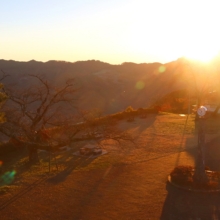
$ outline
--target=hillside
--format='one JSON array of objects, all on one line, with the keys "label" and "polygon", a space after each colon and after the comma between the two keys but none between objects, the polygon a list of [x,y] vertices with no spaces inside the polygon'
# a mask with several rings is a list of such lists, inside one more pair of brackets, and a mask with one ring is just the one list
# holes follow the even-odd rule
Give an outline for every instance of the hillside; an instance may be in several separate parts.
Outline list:
[{"label": "hillside", "polygon": [[156,63],[144,63],[140,64],[130,63],[124,63],[120,65],[113,65],[99,61],[94,60],[84,61],[80,61],[73,63],[61,61],[49,61],[44,63],[32,60],[28,62],[23,62],[0,60],[0,69],[11,76],[3,80],[4,85],[13,85],[21,88],[32,83],[27,77],[27,74],[40,74],[45,76],[50,82],[57,83],[62,82],[69,78],[75,78],[79,89],[76,95],[77,100],[75,105],[82,109],[88,109],[99,108],[105,113],[114,113],[125,109],[126,107],[131,105],[133,108],[148,107],[155,101],[167,94],[176,90],[186,89],[193,85],[188,83],[192,80],[192,72],[200,72],[203,67],[199,64],[193,64],[193,68],[189,70],[189,66],[192,67],[192,63],[182,58],[166,64]]},{"label": "hillside", "polygon": [[[41,163],[30,167],[26,165],[27,159],[27,153],[19,154],[15,152],[3,163],[9,170],[16,169],[16,177],[12,184],[1,187],[1,200],[0,207],[2,219],[98,219],[102,220],[117,219],[178,219],[183,215],[182,219],[195,219],[195,212],[197,217],[206,217],[202,219],[216,219],[219,214],[219,195],[215,193],[211,195],[207,193],[199,194],[175,189],[167,184],[167,177],[170,171],[177,165],[193,165],[196,159],[197,135],[195,135],[194,116],[185,117],[181,115],[160,113],[160,114],[151,114],[145,119],[136,118],[133,122],[122,121],[118,122],[119,127],[131,133],[135,139],[135,145],[127,142],[119,146],[113,141],[103,142],[103,148],[109,152],[102,156],[95,158],[78,157],[73,155],[75,151],[87,143],[75,143],[71,145],[71,150],[56,155],[59,169],[56,170],[54,157],[52,164],[52,172],[48,174],[48,155],[42,152],[40,153]],[[220,156],[219,145],[219,122],[212,120],[206,136],[208,157],[207,166],[214,170],[220,170],[219,161]],[[214,130],[213,125],[217,126]]]}]

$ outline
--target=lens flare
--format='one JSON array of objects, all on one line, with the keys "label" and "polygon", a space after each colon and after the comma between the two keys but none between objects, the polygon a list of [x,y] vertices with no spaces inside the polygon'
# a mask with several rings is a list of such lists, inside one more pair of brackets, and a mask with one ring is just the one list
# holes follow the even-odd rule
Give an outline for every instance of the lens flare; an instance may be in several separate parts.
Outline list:
[{"label": "lens flare", "polygon": [[142,81],[138,81],[135,86],[135,88],[140,90],[144,88],[145,87],[145,83]]},{"label": "lens flare", "polygon": [[1,178],[4,184],[8,184],[12,183],[15,177],[16,172],[14,169],[13,171],[9,171],[5,173],[5,174],[1,176]]},{"label": "lens flare", "polygon": [[0,168],[3,164],[3,161],[0,161]]},{"label": "lens flare", "polygon": [[158,67],[160,68],[158,69],[159,73],[162,73],[166,71],[166,67],[162,65],[163,66]]}]

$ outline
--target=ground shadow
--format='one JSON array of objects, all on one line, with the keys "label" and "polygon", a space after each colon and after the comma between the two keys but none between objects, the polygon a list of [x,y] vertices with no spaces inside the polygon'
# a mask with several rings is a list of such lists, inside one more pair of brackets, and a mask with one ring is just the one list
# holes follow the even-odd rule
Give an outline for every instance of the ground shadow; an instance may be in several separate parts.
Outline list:
[{"label": "ground shadow", "polygon": [[[161,216],[161,220],[173,219],[176,220],[181,219],[179,220],[196,219],[220,219],[220,193],[214,192],[216,193],[208,193],[190,192],[186,190],[183,190],[176,188],[169,183],[168,182],[166,188],[168,193],[164,203],[162,212]],[[220,171],[220,135],[216,134],[214,137],[205,143],[205,166],[212,170],[216,170]],[[197,143],[194,147],[186,148],[186,151],[196,162],[198,149],[197,150]],[[186,141],[186,145],[192,141],[190,139]]]},{"label": "ground shadow", "polygon": [[[220,135],[217,135],[205,143],[205,150],[204,154],[205,164],[206,168],[215,171],[220,171]],[[194,158],[195,162],[197,160],[198,152],[198,143],[193,146],[195,147],[186,148],[185,150],[190,156]],[[186,142],[186,147],[188,144],[189,141],[190,143],[190,137]],[[177,161],[176,166],[179,165]]]},{"label": "ground shadow", "polygon": [[218,193],[205,193],[191,192],[184,190],[178,189],[173,186],[169,183],[168,182],[166,188],[168,192],[168,193],[164,203],[163,210],[162,208],[161,220],[179,220],[202,219],[208,220],[220,219],[220,194]]},{"label": "ground shadow", "polygon": [[[220,171],[220,137],[219,133],[220,125],[220,120],[217,118],[210,118],[206,120],[205,125],[205,153],[205,165],[211,170],[216,170]],[[199,123],[195,121],[195,127],[196,135],[198,135],[198,129]]]},{"label": "ground shadow", "polygon": [[143,121],[143,123],[140,123],[138,129],[140,134],[142,132],[147,128],[154,124],[154,123],[156,119],[157,116],[158,118],[158,114],[149,114],[145,117],[147,118],[141,118],[139,119]]},{"label": "ground shadow", "polygon": [[146,117],[140,117],[136,116],[133,121],[124,121],[124,125],[126,125],[124,128],[123,126],[120,128],[126,129],[128,124],[131,125],[128,127],[133,128],[138,128],[140,132],[144,130],[148,127],[149,127],[153,124],[156,119],[158,115],[159,114],[147,114]]},{"label": "ground shadow", "polygon": [[65,181],[66,177],[71,174],[73,170],[77,168],[84,167],[91,163],[95,158],[87,157],[79,157],[75,156],[69,161],[66,168],[54,176],[48,179],[49,182],[53,184],[59,184],[61,182]]},{"label": "ground shadow", "polygon": [[206,150],[205,154],[206,154],[205,162],[206,166],[208,166],[211,170],[220,171],[220,135],[218,135],[210,141],[206,143]]},{"label": "ground shadow", "polygon": [[142,118],[136,117],[134,121],[130,122],[125,122],[120,125],[120,129],[123,130],[133,130],[132,132],[132,136],[134,139],[138,139],[147,128],[151,127],[154,123],[158,115],[159,114],[149,114],[144,118]]}]

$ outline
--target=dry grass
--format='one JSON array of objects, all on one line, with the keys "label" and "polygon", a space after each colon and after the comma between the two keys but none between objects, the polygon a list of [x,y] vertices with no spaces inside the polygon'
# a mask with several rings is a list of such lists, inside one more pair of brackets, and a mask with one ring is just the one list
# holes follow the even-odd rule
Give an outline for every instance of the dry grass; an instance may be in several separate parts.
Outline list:
[{"label": "dry grass", "polygon": [[[17,175],[13,183],[1,194],[1,219],[81,219],[85,220],[92,219],[127,219],[159,219],[163,212],[168,196],[168,192],[166,188],[167,177],[172,169],[178,165],[194,165],[194,149],[197,142],[197,138],[195,132],[194,117],[190,116],[186,122],[186,116],[182,116],[164,113],[157,115],[150,115],[145,119],[136,118],[132,123],[124,121],[120,123],[120,127],[132,133],[135,138],[136,145],[129,143],[125,143],[121,146],[117,146],[115,142],[107,142],[103,143],[103,147],[109,152],[105,155],[94,159],[79,158],[74,156],[69,152],[57,157],[59,168],[58,172],[53,159],[52,168],[52,172],[48,174],[48,163],[46,155],[41,155],[41,163],[31,167],[25,167],[26,161],[26,157],[18,159],[14,167],[17,171]],[[211,140],[216,133],[207,135],[207,139]],[[74,151],[78,146],[72,146]]]}]

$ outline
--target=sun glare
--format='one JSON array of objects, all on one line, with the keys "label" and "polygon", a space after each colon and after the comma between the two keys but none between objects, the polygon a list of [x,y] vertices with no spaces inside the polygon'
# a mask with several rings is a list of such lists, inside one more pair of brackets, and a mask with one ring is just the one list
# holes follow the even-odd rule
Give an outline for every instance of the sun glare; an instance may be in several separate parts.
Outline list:
[{"label": "sun glare", "polygon": [[188,53],[186,53],[185,57],[189,59],[205,63],[207,63],[213,60],[218,54],[219,53],[215,50],[214,50],[208,49],[210,50],[200,50],[192,51]]}]

